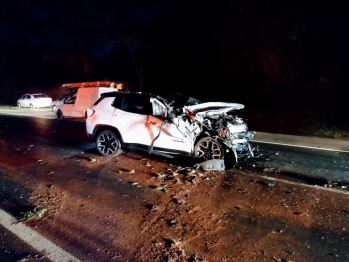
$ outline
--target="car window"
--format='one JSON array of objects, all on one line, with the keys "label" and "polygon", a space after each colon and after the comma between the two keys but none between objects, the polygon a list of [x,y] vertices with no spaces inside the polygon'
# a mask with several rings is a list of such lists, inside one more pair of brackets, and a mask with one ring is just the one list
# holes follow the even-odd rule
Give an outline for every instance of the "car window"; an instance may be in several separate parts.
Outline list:
[{"label": "car window", "polygon": [[74,96],[69,99],[64,102],[67,104],[75,104],[76,100],[76,96]]},{"label": "car window", "polygon": [[112,104],[112,106],[118,109],[122,110],[122,108],[123,96],[116,96]]},{"label": "car window", "polygon": [[35,98],[47,98],[48,96],[44,94],[36,94],[32,96]]},{"label": "car window", "polygon": [[154,116],[159,116],[163,118],[166,118],[167,116],[167,110],[165,106],[157,100],[155,99],[153,99],[151,100],[152,104],[152,112]]},{"label": "car window", "polygon": [[62,96],[61,96],[59,100],[64,102],[66,100],[69,98],[69,95],[64,95]]},{"label": "car window", "polygon": [[128,112],[140,114],[148,114],[149,112],[149,107],[150,103],[148,99],[148,103],[144,98],[138,97],[129,97],[125,96],[122,105],[122,110]]}]

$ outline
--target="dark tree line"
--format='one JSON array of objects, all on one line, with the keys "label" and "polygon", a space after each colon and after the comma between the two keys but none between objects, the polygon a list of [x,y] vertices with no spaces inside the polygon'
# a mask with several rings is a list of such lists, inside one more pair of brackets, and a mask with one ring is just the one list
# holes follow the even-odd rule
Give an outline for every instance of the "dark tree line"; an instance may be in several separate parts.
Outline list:
[{"label": "dark tree line", "polygon": [[159,89],[183,92],[203,98],[241,102],[260,107],[281,108],[307,107],[325,110],[330,107],[342,110],[348,92],[346,74],[348,70],[347,60],[348,56],[347,16],[343,5],[338,1],[325,2],[311,1],[241,0],[207,0],[201,1],[165,0],[77,1],[5,0],[0,2],[0,102],[13,102],[22,91],[34,86],[44,89],[63,83],[106,79],[128,82],[133,90],[144,90]]}]

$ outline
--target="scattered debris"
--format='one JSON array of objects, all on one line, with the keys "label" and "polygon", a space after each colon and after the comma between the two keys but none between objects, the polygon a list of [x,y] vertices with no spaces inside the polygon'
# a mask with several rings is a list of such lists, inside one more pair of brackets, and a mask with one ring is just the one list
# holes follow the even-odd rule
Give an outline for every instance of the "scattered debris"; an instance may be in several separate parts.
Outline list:
[{"label": "scattered debris", "polygon": [[150,210],[155,210],[155,211],[160,209],[162,207],[158,205],[146,204],[148,205],[145,205],[146,208]]},{"label": "scattered debris", "polygon": [[159,186],[156,188],[160,191],[167,192],[167,188],[164,186]]},{"label": "scattered debris", "polygon": [[167,247],[171,247],[175,245],[179,245],[181,242],[180,240],[168,239],[164,239],[165,241],[165,243]]},{"label": "scattered debris", "polygon": [[134,169],[129,172],[131,174],[135,173],[135,170]]},{"label": "scattered debris", "polygon": [[199,172],[198,172],[195,174],[199,177],[203,177],[204,176],[203,173]]},{"label": "scattered debris", "polygon": [[96,162],[98,160],[96,158],[88,157],[90,163],[91,162]]},{"label": "scattered debris", "polygon": [[212,159],[201,163],[200,165],[203,170],[225,170],[224,160],[222,159]]},{"label": "scattered debris", "polygon": [[275,168],[268,167],[270,168],[265,168],[264,167],[263,172],[266,172],[270,173],[275,171]]},{"label": "scattered debris", "polygon": [[177,221],[176,223],[176,220],[172,219],[168,220],[167,219],[167,224],[168,226],[172,226],[176,225]]},{"label": "scattered debris", "polygon": [[175,198],[173,198],[173,201],[177,204],[183,204],[187,201],[181,199]]},{"label": "scattered debris", "polygon": [[165,177],[166,175],[161,173],[157,173],[154,175],[158,178],[156,179],[161,179]]},{"label": "scattered debris", "polygon": [[175,175],[182,174],[186,174],[190,172],[194,172],[193,171],[195,172],[192,168],[188,167],[181,167],[179,168],[175,171],[172,173]]}]

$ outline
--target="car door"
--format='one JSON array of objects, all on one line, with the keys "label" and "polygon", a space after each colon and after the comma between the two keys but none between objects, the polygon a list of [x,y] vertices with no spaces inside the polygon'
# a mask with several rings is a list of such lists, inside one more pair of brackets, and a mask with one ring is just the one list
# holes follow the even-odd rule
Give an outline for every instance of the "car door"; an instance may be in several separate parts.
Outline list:
[{"label": "car door", "polygon": [[23,101],[24,105],[24,107],[30,107],[31,99],[31,95],[29,95],[27,94],[24,99],[24,103]]},{"label": "car door", "polygon": [[152,115],[148,116],[146,124],[151,140],[154,140],[153,147],[154,145],[154,149],[162,150],[175,151],[179,151],[189,153],[191,153],[193,146],[192,141],[189,137],[185,137],[170,120],[167,115],[167,109],[164,104],[155,98],[151,98],[152,108]]},{"label": "car door", "polygon": [[190,153],[192,149],[192,145],[188,138],[184,137],[180,131],[170,121],[166,120],[167,109],[162,103],[155,99],[148,96],[134,96],[125,94],[123,97],[120,96],[115,99],[113,104],[116,109],[113,114],[111,124],[118,128],[124,143],[137,145],[150,146],[152,145],[154,150],[169,151],[177,151]]},{"label": "car door", "polygon": [[59,106],[62,111],[64,116],[69,117],[77,117],[79,116],[75,113],[76,109],[75,106],[76,100],[76,96],[72,96],[71,98],[65,101],[65,103]]},{"label": "car door", "polygon": [[123,143],[143,145],[149,146],[152,141],[148,131],[146,127],[147,116],[151,109],[150,101],[143,97],[129,94],[126,94],[122,96],[117,96],[112,105],[116,108],[113,113],[111,121],[111,125],[116,127],[119,131],[122,137]]}]

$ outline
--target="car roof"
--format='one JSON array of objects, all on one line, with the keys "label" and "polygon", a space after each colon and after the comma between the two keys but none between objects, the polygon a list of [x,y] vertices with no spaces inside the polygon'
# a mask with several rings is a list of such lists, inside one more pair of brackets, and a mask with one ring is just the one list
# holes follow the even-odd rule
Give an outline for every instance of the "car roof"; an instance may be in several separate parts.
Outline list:
[{"label": "car roof", "polygon": [[[135,97],[148,99],[149,98],[156,98],[158,99],[162,102],[166,104],[171,104],[171,106],[177,107],[181,107],[189,102],[188,106],[189,105],[197,104],[202,103],[202,102],[198,100],[187,95],[175,92],[168,92],[157,91],[153,92],[110,92],[102,93],[100,99],[96,100],[96,105],[101,100],[106,97]],[[190,101],[194,102],[190,103]]]},{"label": "car roof", "polygon": [[114,97],[121,96],[125,97],[125,96],[142,97],[155,97],[157,96],[150,93],[144,92],[106,92],[101,94],[101,97]]},{"label": "car roof", "polygon": [[101,94],[101,96],[106,97],[126,96],[136,96],[155,97],[160,96],[167,99],[170,98],[181,98],[185,97],[186,98],[190,98],[188,97],[190,96],[175,92],[170,92],[156,91],[154,92],[106,92]]}]

